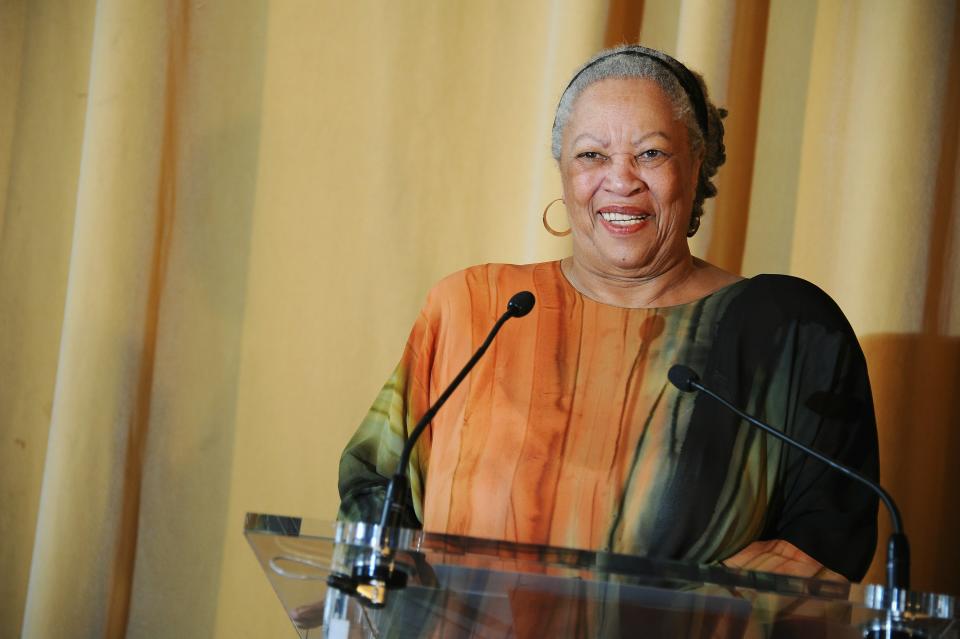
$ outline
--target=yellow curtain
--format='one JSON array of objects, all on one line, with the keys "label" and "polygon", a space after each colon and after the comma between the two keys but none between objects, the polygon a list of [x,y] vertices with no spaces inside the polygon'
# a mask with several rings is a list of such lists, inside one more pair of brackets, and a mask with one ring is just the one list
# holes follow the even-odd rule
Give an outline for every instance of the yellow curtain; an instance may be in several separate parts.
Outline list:
[{"label": "yellow curtain", "polygon": [[242,513],[256,511],[331,518],[335,511],[338,454],[398,356],[408,329],[430,283],[459,267],[486,261],[526,262],[561,257],[570,247],[541,230],[539,212],[560,190],[548,140],[553,108],[569,73],[592,52],[623,37],[668,50],[706,74],[716,101],[729,106],[729,159],[695,251],[742,273],[789,272],[811,279],[836,297],[861,337],[870,365],[880,423],[884,481],[901,502],[914,546],[916,588],[958,593],[955,499],[960,414],[951,399],[960,384],[960,197],[957,160],[960,25],[956,2],[838,2],[646,0],[639,6],[617,0],[540,0],[522,3],[245,1],[3,0],[0,4],[0,363],[0,636],[283,636],[288,622],[241,535]]}]

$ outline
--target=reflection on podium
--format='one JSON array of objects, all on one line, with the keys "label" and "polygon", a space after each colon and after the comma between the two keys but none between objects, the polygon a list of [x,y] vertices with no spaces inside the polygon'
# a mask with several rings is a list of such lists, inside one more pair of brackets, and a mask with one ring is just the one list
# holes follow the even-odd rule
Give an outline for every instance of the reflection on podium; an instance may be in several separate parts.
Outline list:
[{"label": "reflection on podium", "polygon": [[[391,587],[355,578],[376,560],[379,528],[371,524],[317,521],[248,513],[244,533],[299,635],[304,638],[405,637],[668,637],[726,638],[755,637],[862,637],[871,626],[882,626],[887,616],[882,588],[599,552],[549,547],[402,530],[391,568],[404,572],[405,586]],[[960,624],[953,596],[900,593],[902,614],[899,621],[929,638],[960,638]],[[380,594],[384,605],[369,605]]]}]

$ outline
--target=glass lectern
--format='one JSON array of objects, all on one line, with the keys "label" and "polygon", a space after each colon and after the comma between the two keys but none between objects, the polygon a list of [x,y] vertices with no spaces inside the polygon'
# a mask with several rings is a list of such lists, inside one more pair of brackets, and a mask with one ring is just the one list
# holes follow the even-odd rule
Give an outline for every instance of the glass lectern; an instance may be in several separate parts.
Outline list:
[{"label": "glass lectern", "polygon": [[[306,519],[248,513],[244,532],[298,634],[303,638],[470,637],[694,637],[713,638],[794,637],[853,638],[889,622],[890,596],[881,586],[840,583],[600,552],[539,546],[403,530],[394,559],[407,576],[407,586],[388,592],[383,607],[364,606],[359,599],[327,584],[331,574],[347,574],[377,551],[378,527],[370,524],[314,521]],[[900,620],[925,637],[960,639],[960,623],[953,596],[897,592],[894,597]]]}]

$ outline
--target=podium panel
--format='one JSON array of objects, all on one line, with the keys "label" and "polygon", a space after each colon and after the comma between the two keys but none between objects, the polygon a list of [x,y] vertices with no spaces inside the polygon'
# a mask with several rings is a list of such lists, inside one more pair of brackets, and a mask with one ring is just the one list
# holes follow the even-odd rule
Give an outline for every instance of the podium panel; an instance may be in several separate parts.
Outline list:
[{"label": "podium panel", "polygon": [[[785,637],[860,638],[869,627],[889,624],[890,595],[878,586],[841,583],[600,552],[539,546],[405,530],[400,532],[393,561],[406,574],[406,587],[388,590],[383,607],[374,607],[327,583],[332,574],[348,578],[356,567],[368,564],[377,552],[379,527],[370,524],[320,521],[251,513],[246,516],[245,534],[297,633],[303,638],[510,637],[700,637],[704,638]],[[952,596],[895,592],[903,623],[928,638],[960,639],[960,623]]]}]

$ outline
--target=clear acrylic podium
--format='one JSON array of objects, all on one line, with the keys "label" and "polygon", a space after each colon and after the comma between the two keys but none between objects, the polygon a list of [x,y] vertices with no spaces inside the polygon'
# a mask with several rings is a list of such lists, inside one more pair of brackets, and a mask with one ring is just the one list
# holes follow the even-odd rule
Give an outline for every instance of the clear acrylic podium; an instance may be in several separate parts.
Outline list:
[{"label": "clear acrylic podium", "polygon": [[[251,513],[246,515],[245,534],[296,631],[303,638],[486,637],[687,637],[708,638],[798,637],[861,638],[865,629],[884,620],[888,594],[880,586],[839,583],[600,552],[538,546],[404,530],[401,534],[396,559],[408,575],[407,587],[390,592],[382,609],[362,605],[358,599],[326,585],[332,572],[347,573],[375,553],[377,526],[332,522]],[[899,592],[895,598],[909,624],[931,638],[960,639],[960,620],[953,596]]]}]

